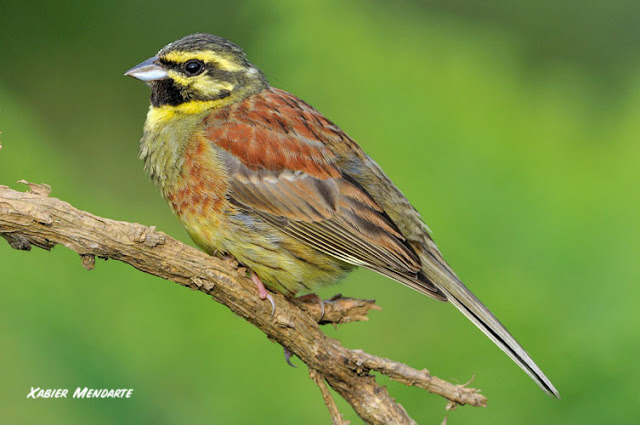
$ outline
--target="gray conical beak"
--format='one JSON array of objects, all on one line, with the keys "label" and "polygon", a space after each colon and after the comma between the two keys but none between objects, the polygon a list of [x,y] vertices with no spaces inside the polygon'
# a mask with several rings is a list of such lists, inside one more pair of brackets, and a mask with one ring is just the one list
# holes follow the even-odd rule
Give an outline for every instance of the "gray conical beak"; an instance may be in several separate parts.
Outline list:
[{"label": "gray conical beak", "polygon": [[142,81],[149,82],[160,80],[164,79],[168,77],[166,70],[157,64],[158,57],[154,56],[130,69],[123,75],[132,77]]}]

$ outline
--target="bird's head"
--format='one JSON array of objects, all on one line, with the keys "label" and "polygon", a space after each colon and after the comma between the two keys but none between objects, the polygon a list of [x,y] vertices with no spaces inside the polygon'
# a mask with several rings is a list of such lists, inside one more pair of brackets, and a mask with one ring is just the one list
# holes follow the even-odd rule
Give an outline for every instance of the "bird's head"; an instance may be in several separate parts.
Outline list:
[{"label": "bird's head", "polygon": [[229,41],[217,36],[206,34],[191,34],[160,49],[157,55],[127,71],[125,75],[147,82],[151,87],[151,103],[153,108],[167,108],[178,109],[182,112],[194,113],[213,108],[222,107],[240,100],[267,87],[268,83],[261,71],[249,62],[241,48]]}]

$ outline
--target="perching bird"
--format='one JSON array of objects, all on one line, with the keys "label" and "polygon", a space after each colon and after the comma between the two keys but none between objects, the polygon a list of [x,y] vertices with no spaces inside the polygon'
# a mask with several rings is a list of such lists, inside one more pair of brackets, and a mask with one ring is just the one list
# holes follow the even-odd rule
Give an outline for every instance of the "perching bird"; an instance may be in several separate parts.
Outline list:
[{"label": "perching bird", "polygon": [[196,243],[209,254],[224,253],[234,257],[249,269],[262,299],[271,298],[263,285],[289,296],[335,282],[356,266],[368,268],[438,300],[451,302],[527,373],[547,394],[558,397],[558,393],[551,382],[498,320],[462,283],[440,254],[419,214],[379,167],[352,138],[308,104],[291,94],[270,86],[262,72],[248,61],[240,47],[220,37],[207,34],[192,34],[168,45],[156,55],[124,74],[149,83],[151,90],[151,105],[146,119],[140,152],[146,170]]}]

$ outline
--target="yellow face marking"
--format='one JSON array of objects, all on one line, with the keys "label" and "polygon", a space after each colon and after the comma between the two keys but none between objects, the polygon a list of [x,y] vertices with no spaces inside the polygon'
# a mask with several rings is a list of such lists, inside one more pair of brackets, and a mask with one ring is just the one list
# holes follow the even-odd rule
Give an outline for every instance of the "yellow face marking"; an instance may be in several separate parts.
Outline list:
[{"label": "yellow face marking", "polygon": [[171,70],[167,72],[169,77],[177,84],[183,87],[188,88],[193,92],[201,95],[205,97],[216,97],[220,92],[225,91],[233,92],[234,86],[232,83],[225,81],[219,81],[211,79],[206,73],[191,77],[186,77],[175,71]]},{"label": "yellow face marking", "polygon": [[194,59],[203,61],[206,63],[213,63],[219,69],[232,72],[244,70],[243,67],[224,57],[212,51],[194,51],[192,52],[169,52],[162,58],[172,62],[183,63]]},{"label": "yellow face marking", "polygon": [[193,115],[203,113],[213,109],[221,108],[227,105],[233,101],[227,97],[222,99],[205,101],[190,101],[176,106],[166,105],[155,107],[151,106],[148,112],[147,117],[146,125],[152,128],[156,126],[164,123],[180,114]]}]

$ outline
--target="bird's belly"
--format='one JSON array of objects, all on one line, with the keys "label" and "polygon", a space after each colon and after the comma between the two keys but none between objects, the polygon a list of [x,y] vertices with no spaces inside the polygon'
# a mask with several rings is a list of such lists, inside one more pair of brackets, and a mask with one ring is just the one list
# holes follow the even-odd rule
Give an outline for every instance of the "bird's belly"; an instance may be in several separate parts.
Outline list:
[{"label": "bird's belly", "polygon": [[[321,252],[286,234],[275,227],[258,219],[250,219],[253,223],[245,227],[247,220],[243,217],[241,227],[235,227],[233,236],[225,242],[228,252],[256,272],[267,286],[289,295],[294,295],[300,291],[310,291],[322,286],[330,285],[346,275],[348,271],[352,270],[353,266]],[[232,221],[238,221],[235,217]]]},{"label": "bird's belly", "polygon": [[302,291],[313,290],[321,286],[333,284],[352,270],[353,266],[319,251],[289,236],[270,224],[263,221],[244,212],[229,210],[224,216],[208,217],[189,215],[181,216],[186,229],[196,244],[211,255],[219,253],[229,253],[241,263],[256,272],[266,286],[290,296]]}]

